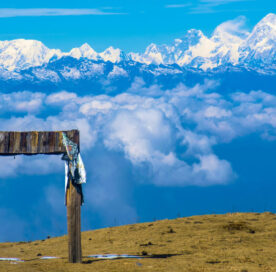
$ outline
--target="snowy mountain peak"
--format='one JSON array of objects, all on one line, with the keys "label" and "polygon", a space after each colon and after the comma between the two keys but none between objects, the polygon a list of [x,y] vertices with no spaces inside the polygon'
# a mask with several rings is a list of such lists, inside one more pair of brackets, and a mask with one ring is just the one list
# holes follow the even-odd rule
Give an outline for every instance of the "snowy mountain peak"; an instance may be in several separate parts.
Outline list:
[{"label": "snowy mountain peak", "polygon": [[195,29],[190,29],[192,30],[188,30],[182,39],[181,38],[182,42],[181,44],[176,45],[180,47],[178,48],[184,51],[184,50],[188,50],[190,47],[195,45],[199,43],[202,38],[205,38],[204,33],[203,35],[202,31]]},{"label": "snowy mountain peak", "polygon": [[38,66],[48,62],[54,57],[58,57],[62,54],[60,50],[53,49],[51,50],[45,46],[42,42],[34,40],[16,39],[18,40],[6,41],[0,41],[0,65],[4,68],[11,71],[19,68],[22,69],[27,68],[33,66]]},{"label": "snowy mountain peak", "polygon": [[276,14],[270,13],[264,17],[257,25],[265,24],[270,26],[274,28],[276,28]]},{"label": "snowy mountain peak", "polygon": [[164,59],[162,58],[166,57],[167,52],[166,47],[167,46],[159,46],[153,43],[152,43],[146,48],[145,52],[142,57],[143,61],[141,62],[145,62],[147,64],[153,63],[158,65],[164,63]]},{"label": "snowy mountain peak", "polygon": [[198,39],[204,36],[204,35],[201,30],[194,29],[190,29],[190,31],[189,29],[184,37],[187,39],[188,38],[189,40]]},{"label": "snowy mountain peak", "polygon": [[85,43],[79,48],[84,51],[88,51],[92,49],[88,43]]},{"label": "snowy mountain peak", "polygon": [[158,46],[154,43],[152,43],[146,48],[145,53],[156,52],[158,51]]},{"label": "snowy mountain peak", "polygon": [[86,43],[81,46],[82,47],[77,48],[73,48],[69,53],[68,55],[77,59],[84,58],[93,59],[91,60],[96,60],[98,59],[98,55],[97,52],[92,49],[88,43]]},{"label": "snowy mountain peak", "polygon": [[42,42],[35,40],[17,39],[9,41],[8,40],[0,42],[1,48],[2,49],[5,47],[12,46],[17,49],[19,50],[22,49],[23,51],[24,47],[26,49],[30,49],[30,48],[34,49],[35,48],[47,50],[48,49]]},{"label": "snowy mountain peak", "polygon": [[274,14],[270,13],[261,20],[253,29],[253,30],[250,35],[251,37],[254,36],[261,36],[264,38],[266,35],[267,37],[265,38],[272,38],[268,36],[274,35],[272,36],[275,36],[276,34],[276,14]]},{"label": "snowy mountain peak", "polygon": [[[276,53],[276,15],[271,13],[265,17],[256,25],[241,49],[243,51],[243,56],[252,58],[254,54],[254,59],[264,58],[262,57],[268,58],[272,60]],[[268,52],[265,55],[264,52]]]},{"label": "snowy mountain peak", "polygon": [[152,43],[146,48],[145,53],[145,55],[151,56],[153,57],[161,53],[160,51],[162,51],[162,46],[159,46],[154,43]]},{"label": "snowy mountain peak", "polygon": [[205,70],[211,69],[225,65],[237,65],[257,69],[276,69],[276,14],[270,13],[259,22],[250,33],[244,27],[245,17],[240,16],[232,20],[227,21],[219,25],[214,31],[211,37],[207,37],[200,30],[194,29],[188,30],[182,38],[175,39],[172,43],[168,45],[164,44],[160,45],[151,43],[142,54],[132,52],[126,55],[122,50],[111,46],[104,51],[99,53],[92,49],[89,44],[85,43],[80,48],[73,48],[69,53],[64,53],[59,50],[49,48],[39,41],[21,39],[9,41],[0,41],[0,68],[11,71],[16,70],[20,70],[35,66],[40,66],[48,62],[52,62],[65,56],[70,56],[77,59],[85,58],[96,61],[100,60],[105,62],[109,61],[113,63],[117,63],[130,60],[146,64],[167,65],[173,64]]},{"label": "snowy mountain peak", "polygon": [[180,39],[174,39],[174,44],[175,46],[179,46],[179,43],[180,45],[183,41]]},{"label": "snowy mountain peak", "polygon": [[126,54],[121,50],[117,48],[115,49],[114,47],[110,46],[104,51],[100,53],[99,54],[101,58],[105,61],[109,61],[114,63],[118,63],[119,62],[127,59]]},{"label": "snowy mountain peak", "polygon": [[133,60],[148,64],[152,63],[159,64],[171,64],[176,63],[181,66],[188,66],[205,70],[212,69],[219,66],[228,64],[235,65],[244,63],[251,67],[256,65],[256,59],[262,63],[266,60],[270,59],[269,63],[275,62],[276,52],[276,14],[269,14],[257,24],[250,34],[244,27],[246,17],[240,16],[233,20],[227,21],[221,24],[214,30],[213,35],[209,38],[204,35],[201,30],[192,29],[187,31],[183,38],[179,39],[175,39],[172,45],[162,45],[150,44],[146,49],[144,54],[132,54]]}]

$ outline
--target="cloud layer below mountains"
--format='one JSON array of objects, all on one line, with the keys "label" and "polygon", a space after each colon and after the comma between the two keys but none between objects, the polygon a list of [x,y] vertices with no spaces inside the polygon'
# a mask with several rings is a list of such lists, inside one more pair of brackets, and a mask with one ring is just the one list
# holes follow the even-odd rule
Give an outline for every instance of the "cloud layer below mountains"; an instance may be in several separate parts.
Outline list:
[{"label": "cloud layer below mountains", "polygon": [[[26,91],[0,95],[0,107],[1,111],[0,130],[62,130],[79,128],[81,136],[81,151],[86,168],[88,179],[84,191],[87,212],[92,212],[101,218],[103,225],[112,225],[117,217],[121,224],[135,222],[137,218],[135,206],[132,201],[134,187],[145,184],[162,187],[204,186],[225,185],[235,181],[239,175],[228,160],[215,152],[215,146],[229,143],[236,139],[252,134],[256,134],[265,141],[274,141],[276,137],[276,96],[255,89],[248,93],[234,92],[223,95],[218,82],[207,80],[190,88],[180,83],[176,88],[164,90],[158,85],[146,86],[142,78],[136,78],[127,92],[113,96],[106,95],[88,96],[63,91],[47,95],[43,93]],[[26,177],[31,176],[46,177],[52,174],[62,176],[64,169],[63,163],[58,156],[41,156],[0,157],[0,177],[7,185],[9,180],[21,176]],[[45,200],[56,216],[57,222],[62,219],[63,189],[51,183],[45,190]],[[26,224],[22,220],[22,229]]]},{"label": "cloud layer below mountains", "polygon": [[[0,108],[5,117],[1,119],[0,130],[54,130],[78,128],[81,132],[81,149],[84,155],[86,163],[89,168],[89,155],[95,146],[100,144],[108,151],[117,152],[123,155],[126,160],[130,162],[135,171],[141,171],[141,180],[160,186],[180,186],[193,185],[206,186],[216,184],[225,184],[234,180],[237,175],[229,162],[214,153],[213,147],[221,143],[229,142],[236,138],[252,133],[258,133],[267,140],[274,140],[275,136],[276,116],[276,96],[260,91],[252,91],[248,93],[235,92],[226,96],[213,92],[212,88],[217,87],[218,82],[207,81],[202,85],[197,84],[192,88],[188,88],[182,84],[173,89],[163,91],[157,84],[146,88],[141,78],[136,78],[128,92],[112,97],[107,95],[91,96],[82,96],[64,91],[48,95],[42,93],[20,92],[0,95]],[[36,174],[36,167],[22,167],[23,160],[20,156],[17,160],[1,158],[8,163],[9,167],[5,167],[5,171],[0,171],[1,177],[19,174]],[[33,157],[27,159],[36,165],[43,165],[41,173],[47,174],[58,171],[56,164],[52,158],[46,161]]]}]

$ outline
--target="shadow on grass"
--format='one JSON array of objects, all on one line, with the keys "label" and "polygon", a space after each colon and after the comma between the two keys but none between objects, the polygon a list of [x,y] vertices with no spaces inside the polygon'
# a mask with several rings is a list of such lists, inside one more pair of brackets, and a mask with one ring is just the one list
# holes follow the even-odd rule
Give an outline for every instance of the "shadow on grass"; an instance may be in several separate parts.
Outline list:
[{"label": "shadow on grass", "polygon": [[[126,258],[128,259],[163,259],[170,258],[170,257],[182,255],[183,254],[152,254],[150,255],[135,255],[138,257],[134,258]],[[127,259],[123,257],[118,256],[117,258],[109,259],[105,259],[95,258],[92,260],[88,260],[82,261],[82,264],[90,264],[94,262],[101,261],[113,260],[124,259],[122,258]],[[83,258],[90,258],[87,256],[83,256]]]}]

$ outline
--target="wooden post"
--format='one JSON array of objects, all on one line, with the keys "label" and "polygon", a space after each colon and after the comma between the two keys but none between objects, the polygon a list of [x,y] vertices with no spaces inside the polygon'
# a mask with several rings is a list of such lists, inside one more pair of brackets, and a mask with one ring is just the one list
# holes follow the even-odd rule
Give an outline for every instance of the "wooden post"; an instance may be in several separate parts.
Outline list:
[{"label": "wooden post", "polygon": [[81,263],[82,259],[81,244],[81,195],[78,191],[75,185],[73,185],[71,180],[69,180],[69,188],[68,188],[66,193],[67,207],[67,216],[68,238],[68,254],[69,262],[72,263]]},{"label": "wooden post", "polygon": [[[79,130],[71,130],[69,131],[30,131],[26,132],[10,131],[0,131],[0,156],[12,156],[24,154],[25,155],[48,154],[64,154],[67,152],[63,142],[63,138],[62,133],[65,133],[68,138],[76,144],[77,144],[79,149]],[[74,263],[79,263],[82,261],[81,246],[81,206],[82,202],[81,185],[73,184],[71,180],[69,180],[69,186],[66,192],[67,214],[68,240],[69,258],[69,262]]]}]

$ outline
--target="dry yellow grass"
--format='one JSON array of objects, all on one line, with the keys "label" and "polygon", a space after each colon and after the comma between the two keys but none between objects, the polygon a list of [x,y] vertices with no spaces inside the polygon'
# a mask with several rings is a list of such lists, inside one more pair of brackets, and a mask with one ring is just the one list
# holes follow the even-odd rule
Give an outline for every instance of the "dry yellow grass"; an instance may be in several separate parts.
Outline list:
[{"label": "dry yellow grass", "polygon": [[[26,260],[26,262],[14,264],[7,261],[0,261],[0,271],[6,271],[34,272],[41,271],[65,272],[95,271],[99,272],[132,271],[181,272],[179,271],[198,272],[235,271],[241,272],[268,271],[276,271],[276,215],[272,213],[239,213],[219,215],[211,215],[197,216],[130,225],[83,232],[82,239],[83,256],[94,254],[127,254],[140,255],[144,257],[140,259],[99,260],[83,257],[83,264],[71,264],[67,262],[67,241],[66,236],[48,239],[44,241],[39,240],[27,243],[0,243],[0,257],[16,257]],[[43,256],[58,256],[62,259],[46,260],[39,259],[39,253]]]}]

